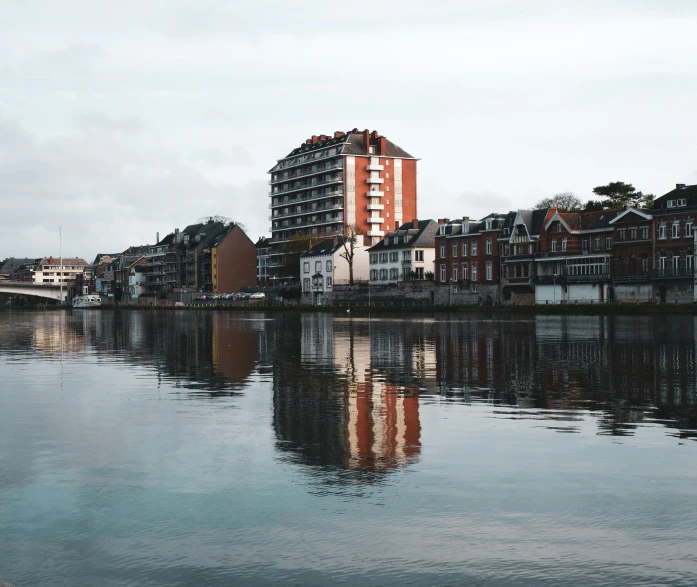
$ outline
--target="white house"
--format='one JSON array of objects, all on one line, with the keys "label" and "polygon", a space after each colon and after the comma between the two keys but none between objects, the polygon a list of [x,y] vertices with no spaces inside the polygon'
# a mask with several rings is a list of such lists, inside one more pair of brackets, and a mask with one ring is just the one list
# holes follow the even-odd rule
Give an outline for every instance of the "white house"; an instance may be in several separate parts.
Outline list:
[{"label": "white house", "polygon": [[416,220],[403,224],[395,231],[389,232],[384,239],[369,249],[370,261],[370,273],[369,277],[371,283],[394,283],[407,280],[425,280],[426,274],[434,272],[435,254],[435,236],[438,230],[438,222],[431,220]]},{"label": "white house", "polygon": [[146,292],[146,270],[143,264],[136,264],[131,266],[129,274],[129,282],[128,284],[130,297],[132,301],[137,300],[140,295]]},{"label": "white house", "polygon": [[[321,305],[330,301],[334,286],[338,283],[348,283],[350,279],[349,263],[342,255],[351,246],[346,236],[338,236],[322,240],[300,255],[300,272],[303,302]],[[368,257],[367,248],[363,243],[362,236],[358,235],[354,244],[353,271],[353,280],[368,280]]]},{"label": "white house", "polygon": [[67,284],[68,281],[76,279],[77,275],[82,275],[85,269],[88,265],[86,261],[80,258],[71,258],[50,257],[46,258],[42,258],[36,265],[33,272],[33,281],[35,284],[54,283],[62,283]]}]

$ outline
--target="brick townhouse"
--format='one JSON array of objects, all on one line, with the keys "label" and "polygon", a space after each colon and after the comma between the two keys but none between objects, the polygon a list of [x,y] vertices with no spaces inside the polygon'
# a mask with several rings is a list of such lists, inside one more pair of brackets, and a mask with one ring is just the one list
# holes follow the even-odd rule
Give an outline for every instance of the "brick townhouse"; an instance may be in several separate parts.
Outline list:
[{"label": "brick townhouse", "polygon": [[478,222],[466,217],[453,220],[439,218],[439,228],[436,238],[436,283],[440,285],[451,285],[454,293],[467,292],[476,293],[481,298],[499,300],[499,275],[500,271],[498,238],[503,228],[505,217],[493,212]]}]

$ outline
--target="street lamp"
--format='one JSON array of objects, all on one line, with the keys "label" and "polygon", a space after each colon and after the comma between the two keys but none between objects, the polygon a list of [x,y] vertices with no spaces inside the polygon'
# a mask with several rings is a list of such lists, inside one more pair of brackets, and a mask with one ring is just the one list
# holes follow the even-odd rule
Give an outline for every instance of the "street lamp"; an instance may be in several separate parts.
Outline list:
[{"label": "street lamp", "polygon": [[558,273],[554,272],[553,277],[553,304],[556,305],[556,284],[557,274]]}]

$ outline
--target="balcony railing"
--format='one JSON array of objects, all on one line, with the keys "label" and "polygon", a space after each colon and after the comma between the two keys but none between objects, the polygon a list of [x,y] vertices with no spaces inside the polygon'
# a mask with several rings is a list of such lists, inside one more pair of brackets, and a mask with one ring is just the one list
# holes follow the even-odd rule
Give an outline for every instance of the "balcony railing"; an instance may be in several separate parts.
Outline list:
[{"label": "balcony railing", "polygon": [[540,285],[547,285],[571,283],[595,283],[607,281],[611,278],[609,273],[604,273],[602,274],[580,275],[557,275],[555,280],[554,276],[546,275],[537,276],[533,278],[533,282]]},{"label": "balcony railing", "polygon": [[323,200],[330,198],[344,196],[344,192],[340,188],[317,196],[298,196],[279,203],[269,205],[272,209],[310,201]]},{"label": "balcony railing", "polygon": [[694,278],[695,273],[693,268],[685,269],[687,268],[668,268],[660,269],[653,269],[653,278],[656,279],[684,278]]},{"label": "balcony railing", "polygon": [[645,282],[649,281],[651,276],[649,272],[640,273],[620,274],[615,273],[612,278],[615,283],[640,282]]},{"label": "balcony railing", "polygon": [[341,183],[344,179],[342,174],[337,174],[332,176],[323,178],[319,181],[304,182],[301,186],[292,186],[285,189],[279,189],[271,194],[273,196],[310,189],[337,183]]}]

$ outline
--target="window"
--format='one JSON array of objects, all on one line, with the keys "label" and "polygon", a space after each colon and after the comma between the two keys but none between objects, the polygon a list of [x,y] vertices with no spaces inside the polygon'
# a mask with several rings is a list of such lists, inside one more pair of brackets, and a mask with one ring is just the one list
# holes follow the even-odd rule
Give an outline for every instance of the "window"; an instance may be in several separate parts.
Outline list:
[{"label": "window", "polygon": [[388,261],[388,253],[380,253],[379,258],[380,264],[387,263]]},{"label": "window", "polygon": [[316,261],[315,264],[315,272],[317,273],[321,272],[321,261]]},{"label": "window", "polygon": [[415,253],[415,261],[418,262],[423,262],[424,260],[424,251],[422,250],[416,250]]},{"label": "window", "polygon": [[561,232],[562,230],[562,226],[561,221],[557,221],[556,226],[556,230],[557,232]]},{"label": "window", "polygon": [[490,282],[493,278],[493,264],[491,261],[487,261],[486,264],[486,280]]},{"label": "window", "polygon": [[308,262],[304,262],[303,267],[303,272],[305,273],[309,273],[310,271],[310,263]]},{"label": "window", "polygon": [[668,208],[672,208],[675,207],[675,200],[668,200],[667,202],[667,206]]},{"label": "window", "polygon": [[557,239],[552,239],[551,242],[551,251],[553,252],[557,251],[556,250]]},{"label": "window", "polygon": [[687,220],[685,226],[685,237],[688,238],[692,238],[693,236],[693,221],[691,220]]},{"label": "window", "polygon": [[439,233],[440,235],[444,235],[445,234],[446,226],[445,224],[441,224],[439,227]]},{"label": "window", "polygon": [[477,287],[476,285],[472,285],[471,288],[471,292],[476,293],[477,293]]},{"label": "window", "polygon": [[630,240],[637,240],[637,230],[636,228],[632,228],[631,230],[630,228],[630,237],[629,235]]},{"label": "window", "polygon": [[645,227],[641,229],[641,236],[642,240],[648,240],[649,237],[648,232],[648,227]]},{"label": "window", "polygon": [[473,282],[477,282],[477,263],[472,261],[471,266],[471,277]]},{"label": "window", "polygon": [[477,241],[475,240],[473,240],[471,244],[471,252],[472,256],[476,256],[477,254]]},{"label": "window", "polygon": [[594,240],[594,250],[596,251],[600,250],[600,237],[595,237]]},{"label": "window", "polygon": [[384,269],[380,269],[380,279],[383,280],[387,280],[388,278],[388,271],[385,267]]},{"label": "window", "polygon": [[487,255],[491,255],[492,253],[492,238],[490,237],[488,238],[487,238],[485,242],[486,252]]},{"label": "window", "polygon": [[666,226],[665,224],[661,224],[658,228],[659,234],[658,238],[661,239],[666,239]]},{"label": "window", "polygon": [[395,251],[396,252],[390,252],[389,255],[389,260],[391,263],[395,263],[399,261],[399,253]]},{"label": "window", "polygon": [[666,260],[666,256],[662,256],[658,258],[658,268],[660,273],[662,274],[665,272]]},{"label": "window", "polygon": [[492,221],[491,219],[487,219],[486,222],[486,230],[491,230],[492,226]]},{"label": "window", "polygon": [[676,256],[672,256],[672,265],[673,271],[677,273],[679,271],[680,261],[680,257]]},{"label": "window", "polygon": [[646,274],[649,270],[649,257],[645,255],[642,259],[642,272]]},{"label": "window", "polygon": [[311,289],[310,284],[310,278],[304,278],[303,281],[303,291],[308,291]]},{"label": "window", "polygon": [[582,249],[584,252],[588,252],[589,246],[589,239],[587,238],[583,238],[582,241]]},{"label": "window", "polygon": [[455,283],[456,282],[458,281],[458,265],[456,264],[454,264],[452,268],[452,279]]},{"label": "window", "polygon": [[678,199],[677,202],[677,206],[681,207],[685,207],[687,204],[687,200],[685,199]]},{"label": "window", "polygon": [[378,255],[376,254],[371,254],[370,257],[370,263],[372,264],[376,264],[378,261]]},{"label": "window", "polygon": [[468,277],[468,263],[464,261],[461,265],[462,273],[462,279],[467,281]]},{"label": "window", "polygon": [[446,254],[446,250],[445,243],[441,243],[440,248],[440,258],[445,258]]},{"label": "window", "polygon": [[457,241],[456,241],[452,243],[452,255],[453,257],[457,257],[458,255],[458,245]]},{"label": "window", "polygon": [[331,288],[332,286],[332,277],[327,277],[326,280],[326,286],[327,288]]},{"label": "window", "polygon": [[398,279],[398,269],[396,268],[391,268],[390,271],[390,279]]},{"label": "window", "polygon": [[326,272],[331,272],[332,270],[332,262],[331,260],[327,260],[326,263]]},{"label": "window", "polygon": [[371,271],[370,269],[370,280],[376,280],[378,275],[378,271],[376,269],[372,269]]},{"label": "window", "polygon": [[685,266],[686,274],[691,274],[693,273],[694,261],[694,256],[692,255],[687,255],[686,257],[686,261]]},{"label": "window", "polygon": [[416,279],[423,280],[424,278],[424,268],[422,267],[418,267],[414,269],[414,275]]},{"label": "window", "polygon": [[561,242],[561,249],[562,251],[566,251],[567,249],[567,237],[562,237]]},{"label": "window", "polygon": [[467,252],[468,244],[466,241],[463,241],[462,246],[462,256],[465,257],[467,256]]},{"label": "window", "polygon": [[440,268],[440,282],[442,283],[446,282],[446,265],[441,263]]},{"label": "window", "polygon": [[679,238],[679,222],[677,221],[672,223],[671,236],[673,238]]},{"label": "window", "polygon": [[625,241],[626,239],[626,230],[624,229],[620,229],[618,232],[618,240],[621,241]]},{"label": "window", "polygon": [[606,236],[605,243],[605,248],[607,249],[611,249],[612,245],[612,237],[610,236]]}]

